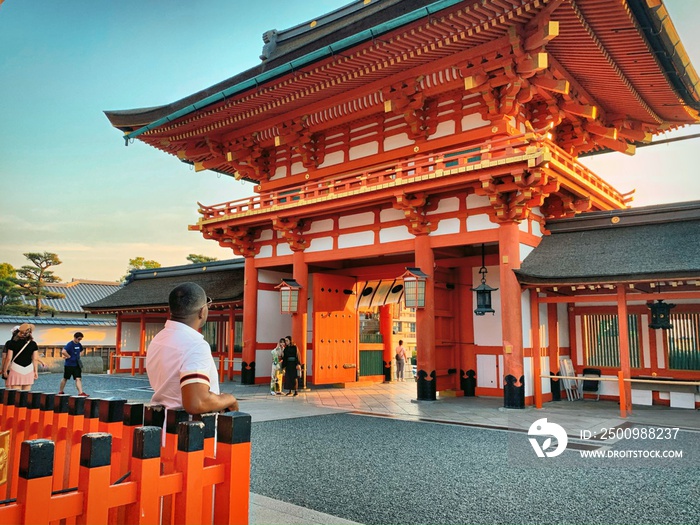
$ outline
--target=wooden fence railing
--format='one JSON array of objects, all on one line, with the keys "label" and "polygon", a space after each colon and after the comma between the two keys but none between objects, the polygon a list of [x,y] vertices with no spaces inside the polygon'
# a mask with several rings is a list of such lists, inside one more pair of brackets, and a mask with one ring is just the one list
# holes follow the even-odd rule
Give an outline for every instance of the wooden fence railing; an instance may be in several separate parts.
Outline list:
[{"label": "wooden fence railing", "polygon": [[65,523],[70,524],[213,523],[247,525],[249,512],[251,419],[248,414],[236,412],[195,416],[193,422],[184,410],[165,410],[159,406],[148,406],[119,399],[95,399],[45,393],[0,389],[0,444],[9,437],[9,447],[0,450],[0,484],[6,478],[0,489],[0,523],[29,524]]}]

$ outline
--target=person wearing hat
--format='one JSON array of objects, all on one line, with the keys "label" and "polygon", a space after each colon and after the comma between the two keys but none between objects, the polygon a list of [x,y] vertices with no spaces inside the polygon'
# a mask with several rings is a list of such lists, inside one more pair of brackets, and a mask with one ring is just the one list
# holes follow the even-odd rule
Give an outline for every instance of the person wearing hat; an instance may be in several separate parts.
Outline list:
[{"label": "person wearing hat", "polygon": [[29,323],[24,323],[20,326],[16,335],[6,343],[7,356],[4,361],[3,370],[3,376],[7,376],[6,383],[6,387],[21,390],[30,390],[33,383],[38,377],[38,347],[32,336],[34,325]]}]

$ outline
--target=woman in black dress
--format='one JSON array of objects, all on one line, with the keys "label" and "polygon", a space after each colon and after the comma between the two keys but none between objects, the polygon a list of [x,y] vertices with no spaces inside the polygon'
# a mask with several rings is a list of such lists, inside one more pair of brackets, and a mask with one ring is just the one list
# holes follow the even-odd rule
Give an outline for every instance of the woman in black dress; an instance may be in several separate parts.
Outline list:
[{"label": "woman in black dress", "polygon": [[283,384],[284,388],[288,390],[287,396],[291,395],[294,389],[294,396],[298,395],[297,389],[298,379],[298,371],[301,369],[297,347],[293,344],[291,336],[287,336],[286,339],[287,343],[284,349],[282,361],[282,365],[284,370],[284,379]]}]

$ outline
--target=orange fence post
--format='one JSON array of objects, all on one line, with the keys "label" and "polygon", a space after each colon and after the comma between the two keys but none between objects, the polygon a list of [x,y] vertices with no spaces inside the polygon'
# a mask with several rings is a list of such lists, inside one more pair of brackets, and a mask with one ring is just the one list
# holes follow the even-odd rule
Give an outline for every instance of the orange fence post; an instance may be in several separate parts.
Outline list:
[{"label": "orange fence post", "polygon": [[99,399],[95,398],[86,398],[84,408],[84,423],[83,434],[98,432],[99,426]]},{"label": "orange fence post", "polygon": [[[178,431],[177,450],[175,458],[175,471],[182,473],[182,490],[174,495],[175,521],[179,524],[190,524],[194,525],[207,522],[210,520],[203,521],[202,510],[202,493],[208,489],[203,483],[204,459],[204,423],[200,421],[179,422]],[[208,511],[211,517],[211,506]]]},{"label": "orange fence post", "polygon": [[108,490],[110,486],[111,435],[103,433],[90,433],[82,436],[81,444],[80,471],[78,489],[83,495],[83,510],[76,520],[78,524],[108,524],[109,505]]},{"label": "orange fence post", "polygon": [[98,401],[99,423],[99,432],[107,433],[112,436],[112,461],[110,481],[113,483],[125,473],[120,471],[121,464],[122,442],[124,411],[125,399],[101,399]]},{"label": "orange fence post", "polygon": [[29,391],[27,399],[28,417],[27,433],[25,439],[28,440],[35,439],[39,433],[39,423],[41,411],[40,409],[41,403],[41,393],[37,392],[33,392]]},{"label": "orange fence post", "polygon": [[77,486],[79,477],[80,443],[85,423],[84,413],[85,407],[85,398],[78,396],[71,396],[68,402],[68,408],[67,449],[65,460],[65,471],[64,482],[66,487],[72,487]]},{"label": "orange fence post", "polygon": [[20,459],[21,443],[25,440],[26,418],[27,410],[26,406],[28,395],[27,391],[14,390],[6,398],[8,402],[12,402],[14,413],[11,427],[6,430],[10,430],[10,448],[8,460],[8,471],[6,493],[9,498],[15,498],[17,493],[18,473],[18,467]]},{"label": "orange fence post", "polygon": [[4,389],[2,398],[3,406],[3,418],[0,430],[11,430],[14,423],[16,409],[15,404],[15,397],[18,390],[12,389]]},{"label": "orange fence post", "polygon": [[67,453],[67,448],[68,409],[70,395],[63,395],[57,395],[54,399],[54,425],[52,431],[52,438],[55,448],[55,459],[53,477],[53,490],[60,490],[68,487],[64,486],[65,460]]},{"label": "orange fence post", "polygon": [[21,456],[19,472],[19,479],[17,497],[17,503],[20,507],[20,524],[39,524],[48,523],[52,486],[52,474],[54,454],[54,446],[51,441],[43,439],[26,441],[21,444]]},{"label": "orange fence post", "polygon": [[131,524],[151,524],[160,522],[160,504],[159,491],[160,469],[160,457],[162,434],[162,429],[158,427],[146,426],[144,427],[134,428],[130,479],[137,484],[136,502],[126,507],[125,522]]},{"label": "orange fence post", "polygon": [[[177,450],[177,441],[178,423],[189,421],[189,414],[185,411],[181,409],[175,410],[167,410],[165,420],[165,444],[161,453],[161,457],[163,466],[162,474],[170,474],[175,472],[175,457]],[[170,494],[163,497],[163,525],[174,523],[174,513],[173,498]]]},{"label": "orange fence post", "polygon": [[121,454],[120,477],[130,470],[130,465],[133,451],[135,430],[139,427],[143,426],[144,420],[144,405],[141,403],[126,403],[123,407],[123,422],[121,445]]},{"label": "orange fence post", "polygon": [[623,419],[627,417],[626,406],[627,402],[626,401],[626,396],[623,371],[618,371],[619,400],[620,410],[620,415]]},{"label": "orange fence post", "polygon": [[53,431],[55,394],[51,393],[40,393],[40,410],[38,438],[43,438],[50,439]]},{"label": "orange fence post", "polygon": [[216,421],[217,417],[217,413],[207,413],[209,414],[192,415],[192,421],[201,421],[204,425],[204,451],[205,457],[213,458],[215,449]]},{"label": "orange fence post", "polygon": [[251,426],[251,416],[241,412],[231,412],[219,415],[217,427],[217,455],[215,463],[224,465],[224,481],[215,487],[214,524],[226,524],[247,525],[249,518],[250,462],[251,446],[250,442]]}]

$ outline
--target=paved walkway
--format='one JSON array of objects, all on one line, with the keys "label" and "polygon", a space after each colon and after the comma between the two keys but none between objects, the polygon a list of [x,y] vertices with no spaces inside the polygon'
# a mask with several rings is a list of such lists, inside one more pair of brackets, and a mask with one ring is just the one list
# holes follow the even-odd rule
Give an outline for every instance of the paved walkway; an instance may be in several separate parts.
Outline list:
[{"label": "paved walkway", "polygon": [[[634,425],[661,427],[679,427],[700,433],[700,411],[657,407],[635,406],[632,415],[625,419],[620,417],[617,402],[586,400],[546,403],[543,409],[528,407],[522,410],[504,409],[500,398],[464,398],[446,397],[433,401],[416,401],[416,383],[407,381],[400,383],[355,385],[346,388],[328,387],[314,387],[298,396],[270,396],[268,384],[246,386],[235,383],[223,383],[222,390],[233,393],[240,399],[241,410],[251,414],[253,421],[266,421],[314,416],[342,412],[359,413],[407,420],[457,424],[499,430],[526,432],[537,419],[546,418],[564,427],[571,440],[579,439],[583,430],[594,434],[605,428]],[[258,495],[252,495],[251,524],[295,524],[299,523],[320,524],[352,523],[345,520]]]}]

